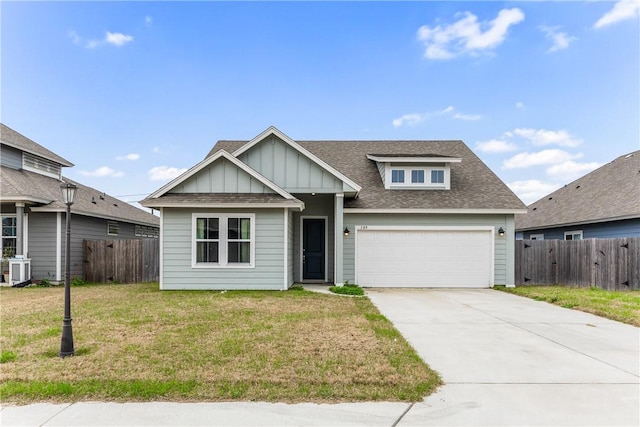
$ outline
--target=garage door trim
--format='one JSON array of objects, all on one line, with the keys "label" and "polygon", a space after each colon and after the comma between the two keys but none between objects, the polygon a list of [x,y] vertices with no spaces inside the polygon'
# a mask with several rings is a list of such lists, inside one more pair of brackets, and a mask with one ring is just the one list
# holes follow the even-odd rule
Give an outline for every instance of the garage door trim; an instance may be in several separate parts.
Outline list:
[{"label": "garage door trim", "polygon": [[354,245],[354,269],[355,283],[359,283],[358,279],[358,234],[361,232],[381,230],[379,231],[481,231],[488,232],[490,237],[490,246],[491,250],[490,265],[489,285],[492,289],[494,285],[495,267],[495,226],[400,226],[378,225],[354,225],[355,232]]}]

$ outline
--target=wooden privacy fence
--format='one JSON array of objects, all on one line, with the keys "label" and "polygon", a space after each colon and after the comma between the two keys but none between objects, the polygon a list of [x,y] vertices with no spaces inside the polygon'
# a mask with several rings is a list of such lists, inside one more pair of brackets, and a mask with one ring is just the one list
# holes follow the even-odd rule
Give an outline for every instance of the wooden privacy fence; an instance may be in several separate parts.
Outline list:
[{"label": "wooden privacy fence", "polygon": [[561,240],[516,240],[515,257],[515,277],[516,285],[542,285],[553,284],[579,286],[595,286],[602,289],[613,290],[640,290],[640,238],[614,238],[612,239],[591,239],[567,241]]},{"label": "wooden privacy fence", "polygon": [[111,281],[123,283],[129,283],[157,281],[159,277],[159,239],[138,239],[134,240],[84,240],[84,281],[102,283]]}]

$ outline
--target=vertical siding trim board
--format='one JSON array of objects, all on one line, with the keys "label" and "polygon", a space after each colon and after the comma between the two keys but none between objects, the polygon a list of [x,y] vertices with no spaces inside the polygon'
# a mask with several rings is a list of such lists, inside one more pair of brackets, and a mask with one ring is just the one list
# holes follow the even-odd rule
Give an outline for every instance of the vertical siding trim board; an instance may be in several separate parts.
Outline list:
[{"label": "vertical siding trim board", "polygon": [[160,207],[160,222],[159,245],[159,289],[162,290],[164,289],[164,258],[165,254],[164,249],[164,235],[163,230],[165,229],[164,224],[164,218],[165,220],[164,212],[164,208]]},{"label": "vertical siding trim board", "polygon": [[343,231],[344,219],[343,209],[344,203],[344,193],[339,193],[335,195],[334,232],[334,283],[338,286],[342,286],[344,282],[343,275],[343,263],[344,241]]},{"label": "vertical siding trim board", "polygon": [[62,253],[61,255],[62,247],[62,216],[61,212],[57,212],[56,215],[56,281],[62,281]]},{"label": "vertical siding trim board", "polygon": [[289,241],[289,217],[288,208],[284,208],[283,221],[284,221],[283,225],[284,229],[283,236],[284,241],[283,260],[283,290],[288,290],[288,263],[289,247],[288,249]]},{"label": "vertical siding trim board", "polygon": [[300,243],[300,254],[299,259],[300,273],[300,277],[301,281],[304,281],[303,256],[304,256],[303,245],[303,225],[305,219],[324,219],[324,236],[325,240],[324,249],[324,257],[325,265],[324,282],[327,282],[328,278],[328,222],[328,216],[300,216]]}]

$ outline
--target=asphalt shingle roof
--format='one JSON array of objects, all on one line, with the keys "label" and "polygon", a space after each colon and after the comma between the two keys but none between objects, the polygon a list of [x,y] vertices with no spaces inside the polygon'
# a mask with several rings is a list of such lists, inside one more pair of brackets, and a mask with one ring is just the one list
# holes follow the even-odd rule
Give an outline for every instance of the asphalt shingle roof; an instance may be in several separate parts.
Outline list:
[{"label": "asphalt shingle roof", "polygon": [[74,166],[71,162],[56,154],[44,147],[1,123],[0,124],[0,139],[4,144],[58,163],[63,166],[68,167]]},{"label": "asphalt shingle roof", "polygon": [[[362,189],[357,199],[345,199],[345,208],[382,209],[525,209],[525,205],[462,141],[295,141],[301,146],[361,186]],[[385,189],[375,161],[369,160],[367,154],[379,156],[427,156],[423,153],[430,153],[429,157],[445,157],[462,158],[462,163],[451,163],[451,190],[395,190]],[[232,153],[248,141],[218,141],[208,155],[209,156],[222,149]]]},{"label": "asphalt shingle roof", "polygon": [[579,223],[599,222],[609,220],[640,217],[640,150],[622,156],[544,197],[528,206],[528,213],[524,215],[516,215],[516,230],[530,230]]},{"label": "asphalt shingle roof", "polygon": [[[0,167],[0,200],[7,201],[17,201],[36,202],[31,206],[51,210],[66,210],[66,206],[62,201],[62,196],[60,188],[61,182],[57,179],[49,177],[36,173],[24,170],[17,170],[6,167]],[[125,221],[144,225],[159,226],[159,218],[152,214],[106,194],[102,192],[67,178],[63,178],[66,182],[71,182],[78,186],[75,203],[71,206],[73,213]]]}]

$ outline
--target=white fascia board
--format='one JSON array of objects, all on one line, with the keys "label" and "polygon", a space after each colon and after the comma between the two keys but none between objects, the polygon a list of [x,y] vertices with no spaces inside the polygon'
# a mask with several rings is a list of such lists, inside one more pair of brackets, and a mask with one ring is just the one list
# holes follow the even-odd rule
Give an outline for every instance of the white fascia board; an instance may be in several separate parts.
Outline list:
[{"label": "white fascia board", "polygon": [[349,186],[357,193],[361,192],[362,187],[347,177],[325,162],[301,146],[292,139],[280,131],[275,126],[271,126],[231,154],[237,157],[248,150],[270,135],[275,135],[296,150],[341,181]]},{"label": "white fascia board", "polygon": [[4,198],[0,196],[0,202],[7,203],[23,203],[27,204],[29,203],[48,204],[54,201],[52,200],[29,196],[24,196]]},{"label": "white fascia board", "polygon": [[400,208],[396,209],[376,209],[354,208],[344,208],[344,214],[520,214],[528,212],[524,209],[445,209],[431,209],[409,208],[404,209]]},{"label": "white fascia board", "polygon": [[145,203],[145,207],[162,208],[212,208],[217,209],[236,208],[265,209],[276,208],[280,209],[285,208],[304,210],[306,205],[301,201],[298,203],[270,203],[266,204],[260,203],[200,203],[196,204],[176,203],[163,203],[159,200],[158,203],[149,204]]},{"label": "white fascia board", "polygon": [[402,157],[380,156],[376,156],[367,154],[367,158],[374,161],[381,163],[448,163],[459,163],[463,160],[461,158],[441,157]]},{"label": "white fascia board", "polygon": [[294,199],[294,196],[272,182],[248,166],[223,149],[213,155],[205,159],[187,171],[164,186],[149,196],[150,199],[158,198],[166,193],[173,188],[182,183],[220,158],[223,157],[272,190],[284,198],[290,200]]}]

